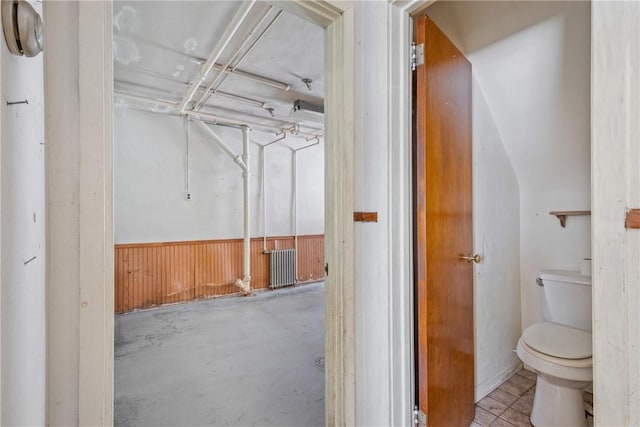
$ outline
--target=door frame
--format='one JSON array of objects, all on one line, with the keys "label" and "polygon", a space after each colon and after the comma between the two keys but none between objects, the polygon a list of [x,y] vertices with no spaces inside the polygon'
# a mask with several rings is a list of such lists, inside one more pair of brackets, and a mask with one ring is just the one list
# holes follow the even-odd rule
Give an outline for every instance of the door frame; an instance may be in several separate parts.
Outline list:
[{"label": "door frame", "polygon": [[[47,398],[46,413],[48,424],[110,425],[113,421],[113,168],[112,161],[113,137],[112,2],[79,2],[44,6],[45,33],[48,43],[45,53],[47,213],[46,249],[47,267]],[[389,145],[387,251],[385,258],[389,265],[388,312],[389,328],[374,339],[387,348],[383,356],[356,352],[356,312],[354,263],[354,137],[360,117],[354,106],[356,97],[355,72],[358,36],[356,32],[359,5],[355,2],[313,1],[274,2],[325,27],[326,44],[327,124],[326,153],[328,178],[325,183],[328,214],[326,224],[327,261],[330,269],[326,289],[326,421],[328,425],[356,425],[357,413],[368,413],[363,401],[380,406],[380,399],[360,399],[364,393],[374,397],[380,389],[388,396],[389,424],[411,425],[413,400],[411,249],[410,73],[408,69],[411,9],[432,1],[386,3],[391,18],[390,39],[384,49],[389,58],[388,65],[387,97],[381,97],[380,107],[387,112]],[[379,357],[388,362],[388,382],[364,385],[356,380],[356,364],[365,359],[374,366]],[[68,74],[68,88],[56,87],[62,74]]]},{"label": "door frame", "polygon": [[[45,59],[46,217],[47,424],[110,425],[113,418],[113,308],[112,251],[113,247],[111,161],[111,89],[113,73],[105,58],[111,57],[111,2],[64,2],[64,7],[50,8],[44,2]],[[403,284],[388,294],[389,329],[381,332],[389,361],[388,402],[377,400],[379,406],[390,408],[389,425],[411,425],[413,400],[413,301],[411,262],[411,173],[410,152],[411,120],[409,56],[408,45],[411,39],[411,16],[423,10],[435,0],[389,0],[388,7],[389,39],[384,49],[388,65],[387,99],[381,103],[388,115],[389,161],[388,244],[389,282]],[[365,391],[355,385],[354,364],[362,358],[377,356],[356,354],[354,325],[355,305],[352,283],[344,279],[333,296],[340,301],[333,314],[344,320],[331,322],[336,334],[331,354],[327,354],[327,420],[337,425],[355,424],[356,394],[379,392],[378,385]],[[594,330],[594,347],[598,364],[594,367],[595,393],[613,390],[606,400],[596,400],[596,414],[601,420],[619,412],[626,416],[634,410],[616,377],[604,375],[611,367],[624,376],[629,371],[623,367],[632,332],[620,337],[614,349],[597,337],[621,329],[630,310],[612,310],[600,284],[618,277],[618,265],[599,265],[594,259],[594,312],[603,319]],[[616,53],[625,58],[627,48],[634,49],[630,36],[636,6],[592,3],[592,20],[598,24],[606,19],[626,18],[624,29],[599,27],[592,34],[592,63],[606,71],[592,76],[592,111],[620,110],[623,119],[612,124],[594,114],[591,133],[623,132],[636,116],[633,105],[624,107],[604,94],[612,94],[607,77],[619,71],[607,67],[606,57]],[[324,22],[332,41],[333,55],[352,63],[346,54],[356,52],[355,27],[357,2],[313,1],[286,3],[319,22]],[[336,197],[336,230],[345,230],[346,243],[339,247],[343,256],[333,268],[342,268],[343,277],[353,279],[353,177],[347,169],[339,178],[344,184]],[[622,232],[605,227],[618,221],[618,211],[598,210],[618,195],[610,191],[607,197],[593,198],[592,246],[595,250],[610,251],[613,245],[622,252],[627,245]],[[344,115],[338,114],[335,132],[343,136],[345,154],[352,155],[353,125],[359,118],[354,110],[338,105]],[[626,179],[594,174],[592,188],[633,188]],[[56,91],[48,81],[52,67],[75,78],[67,87]],[[594,149],[592,170],[616,170],[617,158],[602,156]],[[335,64],[330,79],[354,81],[353,69]],[[352,103],[356,96],[353,87],[345,86],[344,99]],[[82,111],[81,120],[67,118],[68,110]],[[605,143],[592,136],[592,145],[597,148]],[[345,361],[337,370],[332,360]],[[609,245],[608,233],[615,235],[615,242]],[[65,110],[62,118],[55,113],[58,108]],[[634,289],[639,285],[636,279],[628,284]],[[340,150],[330,152],[332,162]],[[616,295],[623,295],[625,291],[616,289]],[[345,157],[343,165],[354,159]],[[75,153],[68,151],[84,147]]]}]

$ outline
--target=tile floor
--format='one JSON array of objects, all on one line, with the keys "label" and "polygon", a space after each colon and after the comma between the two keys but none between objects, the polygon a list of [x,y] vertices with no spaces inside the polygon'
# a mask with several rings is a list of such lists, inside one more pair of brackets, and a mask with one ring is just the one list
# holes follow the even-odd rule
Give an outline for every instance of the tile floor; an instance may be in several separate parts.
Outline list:
[{"label": "tile floor", "polygon": [[[536,381],[536,375],[529,371],[523,369],[514,375],[492,392],[481,400],[476,405],[475,419],[470,427],[512,427],[531,426],[530,417],[534,397]],[[592,397],[591,393],[585,393],[585,402],[592,403]]]}]

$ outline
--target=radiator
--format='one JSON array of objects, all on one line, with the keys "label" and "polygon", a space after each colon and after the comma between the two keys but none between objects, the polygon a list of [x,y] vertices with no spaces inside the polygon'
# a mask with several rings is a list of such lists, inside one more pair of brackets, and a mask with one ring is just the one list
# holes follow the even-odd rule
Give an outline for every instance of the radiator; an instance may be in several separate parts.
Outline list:
[{"label": "radiator", "polygon": [[293,285],[295,283],[296,273],[296,249],[286,249],[284,250],[275,250],[270,253],[270,289]]}]

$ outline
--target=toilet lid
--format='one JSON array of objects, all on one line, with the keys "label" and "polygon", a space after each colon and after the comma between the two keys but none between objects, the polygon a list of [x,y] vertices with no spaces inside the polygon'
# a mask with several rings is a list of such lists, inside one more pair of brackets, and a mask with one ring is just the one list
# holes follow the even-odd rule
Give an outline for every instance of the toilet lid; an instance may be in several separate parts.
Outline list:
[{"label": "toilet lid", "polygon": [[567,327],[545,322],[532,325],[525,330],[522,337],[524,341],[528,346],[537,351],[553,357],[568,359],[582,359],[592,357],[592,334]]}]

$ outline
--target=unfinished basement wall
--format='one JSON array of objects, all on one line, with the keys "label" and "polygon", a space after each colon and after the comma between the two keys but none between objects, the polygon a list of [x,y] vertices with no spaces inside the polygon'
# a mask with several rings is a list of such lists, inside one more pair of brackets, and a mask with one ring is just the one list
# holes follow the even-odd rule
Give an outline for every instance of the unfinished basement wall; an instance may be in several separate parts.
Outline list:
[{"label": "unfinished basement wall", "polygon": [[[233,284],[242,274],[243,200],[242,171],[229,155],[223,151],[194,123],[189,124],[189,140],[187,160],[187,125],[184,119],[130,108],[118,102],[115,109],[114,167],[115,171],[115,308],[116,312],[239,292]],[[251,272],[253,289],[264,289],[269,287],[269,255],[262,250],[294,248],[294,235],[298,236],[296,278],[298,282],[321,280],[324,276],[324,164],[322,143],[297,152],[294,167],[294,152],[284,144],[275,143],[263,149],[261,145],[277,139],[275,135],[262,132],[250,132],[251,170]],[[242,153],[241,130],[233,128],[216,126],[214,131],[238,154]],[[300,148],[316,142],[288,136],[285,142],[291,147]],[[266,205],[266,221],[262,210]]]},{"label": "unfinished basement wall", "polygon": [[[242,237],[243,211],[242,173],[236,163],[194,124],[190,125],[189,160],[189,191],[192,197],[187,201],[186,135],[184,119],[134,109],[116,103],[114,136],[115,202],[115,244],[231,239]],[[251,237],[261,237],[265,231],[262,208],[265,201],[267,210],[266,232],[268,236],[292,236],[295,232],[293,206],[293,152],[283,145],[276,143],[265,149],[265,194],[262,193],[260,148],[257,144],[251,144]],[[324,234],[324,169],[323,144],[297,153],[297,235]],[[217,126],[213,128],[237,154],[242,154],[241,130]],[[259,132],[250,132],[251,140],[263,144],[275,139],[275,135]],[[304,139],[287,137],[292,146],[299,147],[309,144]]]},{"label": "unfinished basement wall", "polygon": [[[18,57],[10,54],[3,37],[0,41],[2,129],[0,133],[1,151],[1,200],[1,334],[1,425],[45,425],[45,300],[44,177],[44,121],[43,54],[32,58]],[[41,12],[40,3],[34,3],[35,8]],[[10,105],[6,102],[27,102]]]}]

